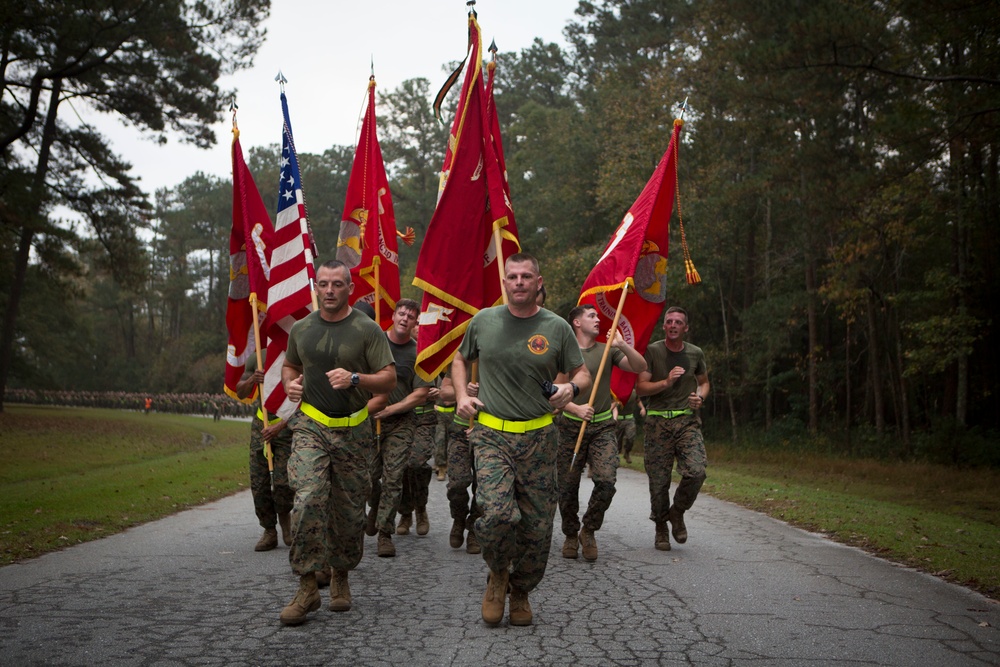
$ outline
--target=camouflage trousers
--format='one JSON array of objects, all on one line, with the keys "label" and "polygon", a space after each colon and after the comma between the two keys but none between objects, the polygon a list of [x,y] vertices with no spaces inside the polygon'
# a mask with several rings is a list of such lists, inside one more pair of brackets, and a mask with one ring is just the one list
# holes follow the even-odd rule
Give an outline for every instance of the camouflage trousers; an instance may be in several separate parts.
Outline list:
[{"label": "camouflage trousers", "polygon": [[473,452],[466,431],[469,427],[454,421],[454,413],[448,413],[452,418],[448,425],[447,494],[452,519],[466,521],[469,527],[481,514],[475,497],[476,491],[476,479]]},{"label": "camouflage trousers", "polygon": [[434,466],[449,465],[449,437],[450,431],[449,427],[453,422],[455,415],[454,408],[450,406],[451,410],[447,412],[436,411],[437,419],[437,423],[434,434]]},{"label": "camouflage trousers", "polygon": [[376,513],[376,525],[379,531],[390,535],[394,533],[396,522],[396,514],[399,507],[402,494],[404,473],[409,457],[415,429],[415,418],[412,412],[381,420],[381,435],[377,442],[377,447],[372,458],[370,471],[371,481],[371,490],[369,500],[371,511]]},{"label": "camouflage trousers", "polygon": [[558,445],[558,429],[554,424],[522,434],[503,432],[477,424],[469,435],[476,466],[476,500],[482,513],[475,523],[475,532],[482,547],[482,555],[491,571],[510,570],[510,583],[513,588],[529,592],[537,586],[545,572],[550,549],[558,491],[556,456]]},{"label": "camouflage trousers", "polygon": [[249,468],[250,484],[255,513],[261,526],[266,529],[276,528],[278,515],[290,512],[293,505],[294,493],[289,486],[287,466],[291,449],[292,431],[286,427],[271,441],[274,481],[273,490],[267,459],[264,454],[264,440],[262,436],[263,421],[255,416],[252,421],[251,430]]},{"label": "camouflage trousers", "polygon": [[618,419],[616,430],[616,435],[618,442],[618,449],[619,453],[629,458],[633,449],[637,431],[634,418]]},{"label": "camouflage trousers", "polygon": [[437,413],[432,410],[416,416],[416,422],[413,440],[403,479],[402,494],[398,510],[400,514],[408,515],[417,509],[424,509],[427,505],[429,494],[429,488],[433,473],[428,462],[431,457],[434,446],[434,434],[437,424]]},{"label": "camouflage trousers", "polygon": [[674,494],[673,504],[681,511],[687,511],[693,504],[706,477],[707,458],[700,426],[700,419],[695,415],[682,415],[671,419],[655,416],[648,417],[645,424],[646,433],[644,455],[649,484],[651,507],[650,519],[655,522],[667,521],[670,505],[669,490],[675,459],[681,480]]},{"label": "camouflage trousers", "polygon": [[557,418],[559,433],[559,450],[557,458],[559,486],[559,508],[564,536],[575,535],[580,532],[581,522],[578,516],[580,506],[579,497],[581,474],[585,466],[590,465],[594,487],[581,525],[592,531],[599,530],[616,491],[615,485],[618,459],[615,421],[610,419],[587,426],[575,464],[570,469],[576,442],[579,435],[581,422],[564,417]]},{"label": "camouflage trousers", "polygon": [[289,558],[293,572],[299,576],[329,568],[348,570],[355,568],[362,558],[365,517],[365,500],[370,488],[368,463],[372,446],[370,425],[367,421],[352,428],[328,428],[300,413],[289,421],[293,430],[292,449],[288,464],[289,481],[295,492],[294,508],[291,515],[292,537]]}]

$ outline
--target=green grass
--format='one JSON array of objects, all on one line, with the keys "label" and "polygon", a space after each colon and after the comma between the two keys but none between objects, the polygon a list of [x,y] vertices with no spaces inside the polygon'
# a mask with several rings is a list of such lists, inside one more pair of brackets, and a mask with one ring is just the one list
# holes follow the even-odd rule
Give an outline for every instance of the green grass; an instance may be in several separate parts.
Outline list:
[{"label": "green grass", "polygon": [[[1000,598],[1000,493],[1000,472],[989,469],[962,469],[937,465],[837,458],[813,454],[740,450],[709,444],[709,476],[702,491],[845,543],[856,546],[880,556],[973,588],[992,598]],[[644,470],[642,456],[633,456],[633,468]]]},{"label": "green grass", "polygon": [[248,423],[176,415],[136,413],[112,410],[8,405],[0,416],[0,439],[6,459],[0,473],[0,564],[6,564],[114,533],[239,491],[248,485]]}]

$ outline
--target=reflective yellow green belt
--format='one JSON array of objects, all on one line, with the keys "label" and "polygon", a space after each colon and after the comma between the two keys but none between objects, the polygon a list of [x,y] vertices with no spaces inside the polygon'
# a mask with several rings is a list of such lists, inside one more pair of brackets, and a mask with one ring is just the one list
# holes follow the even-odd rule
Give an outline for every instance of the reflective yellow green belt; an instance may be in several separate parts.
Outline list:
[{"label": "reflective yellow green belt", "polygon": [[421,415],[429,413],[434,411],[434,406],[418,406],[413,409],[414,414]]},{"label": "reflective yellow green belt", "polygon": [[455,406],[443,406],[435,405],[434,408],[435,411],[443,413],[450,413],[455,412]]},{"label": "reflective yellow green belt", "polygon": [[[612,418],[614,413],[610,410],[600,413],[596,413],[590,421],[590,423],[598,423]],[[565,411],[562,414],[569,419],[578,422],[582,422],[583,420]]]},{"label": "reflective yellow green belt", "polygon": [[513,433],[524,433],[542,428],[552,423],[553,419],[552,414],[546,414],[535,419],[524,421],[504,420],[484,412],[480,412],[477,416],[477,421],[484,426],[497,430]]},{"label": "reflective yellow green belt", "polygon": [[456,415],[453,420],[455,424],[467,428],[471,426],[469,420],[460,417]]},{"label": "reflective yellow green belt", "polygon": [[634,415],[619,415],[618,418],[619,422],[621,420],[629,420],[634,419]]},{"label": "reflective yellow green belt", "polygon": [[303,401],[300,405],[301,411],[318,423],[331,428],[348,427],[354,427],[364,422],[368,416],[368,411],[366,407],[346,417],[342,417],[336,418],[328,416],[313,406]]},{"label": "reflective yellow green belt", "polygon": [[663,418],[670,419],[684,415],[692,415],[693,411],[690,409],[685,409],[683,410],[665,410],[661,411],[653,410],[648,411],[647,415],[663,417]]},{"label": "reflective yellow green belt", "polygon": [[[273,425],[281,421],[283,419],[276,415],[273,418],[267,421],[267,426]],[[257,408],[257,418],[264,422],[264,414],[261,408]]]}]

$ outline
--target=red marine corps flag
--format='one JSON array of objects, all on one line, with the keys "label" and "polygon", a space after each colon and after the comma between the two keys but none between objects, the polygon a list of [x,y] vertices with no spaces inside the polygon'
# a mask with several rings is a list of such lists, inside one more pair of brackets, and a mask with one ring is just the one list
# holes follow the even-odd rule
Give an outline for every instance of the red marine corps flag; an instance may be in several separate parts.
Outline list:
[{"label": "red marine corps flag", "polygon": [[[606,343],[606,337],[620,305],[621,312],[617,327],[625,340],[640,353],[645,353],[650,337],[665,306],[666,292],[665,280],[669,239],[668,226],[676,193],[679,137],[683,121],[679,119],[674,122],[671,139],[665,152],[652,176],[625,216],[583,285],[578,304],[594,304],[601,318],[602,343]],[[631,393],[637,375],[613,368],[611,386],[613,394],[624,402]],[[688,283],[701,282],[687,252],[681,229]],[[631,288],[622,303],[623,291],[627,286]]]},{"label": "red marine corps flag", "polygon": [[438,376],[451,361],[473,315],[481,309],[502,303],[502,285],[503,259],[520,250],[504,165],[501,140],[492,95],[492,62],[489,87],[484,86],[481,36],[475,13],[470,11],[468,65],[442,171],[438,203],[428,228],[417,263],[413,284],[424,291],[419,333],[416,372],[428,382]]},{"label": "red marine corps flag", "polygon": [[385,331],[391,325],[393,312],[400,297],[399,264],[397,234],[410,246],[414,241],[413,230],[408,227],[405,235],[397,232],[391,195],[376,131],[375,96],[375,80],[372,74],[368,89],[368,102],[350,176],[337,246],[337,259],[344,262],[350,269],[355,288],[350,300],[351,305],[363,300],[372,305],[376,313],[376,320]]},{"label": "red marine corps flag", "polygon": [[244,371],[245,364],[249,356],[256,353],[259,328],[267,309],[270,257],[273,232],[270,219],[242,154],[234,111],[234,119],[232,152],[233,188],[233,208],[230,241],[230,285],[226,318],[228,333],[227,359],[225,377],[225,392],[234,398],[251,404],[256,398],[257,392],[246,399],[238,399],[236,386]]}]

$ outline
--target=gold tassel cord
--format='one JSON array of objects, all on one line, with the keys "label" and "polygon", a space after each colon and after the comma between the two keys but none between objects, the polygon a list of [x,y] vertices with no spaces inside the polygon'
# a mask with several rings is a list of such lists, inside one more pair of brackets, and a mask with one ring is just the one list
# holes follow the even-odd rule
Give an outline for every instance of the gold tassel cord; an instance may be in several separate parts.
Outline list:
[{"label": "gold tassel cord", "polygon": [[[678,158],[679,153],[676,141],[674,147],[675,177],[675,187],[676,205],[681,237],[681,243],[687,282],[690,285],[700,284],[702,280],[691,259],[690,253],[683,224],[680,198]],[[674,126],[683,125],[683,120],[678,118],[674,122]]]}]

